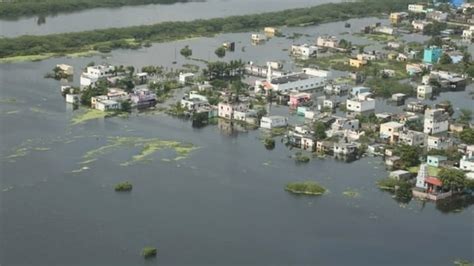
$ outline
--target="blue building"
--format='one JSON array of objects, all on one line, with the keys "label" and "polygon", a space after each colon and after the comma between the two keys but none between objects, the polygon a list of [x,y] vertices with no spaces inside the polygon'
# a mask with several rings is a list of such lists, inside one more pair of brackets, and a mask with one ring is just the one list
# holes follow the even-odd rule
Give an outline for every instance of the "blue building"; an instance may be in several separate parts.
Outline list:
[{"label": "blue building", "polygon": [[423,61],[426,63],[437,63],[440,58],[442,54],[442,50],[441,48],[433,47],[429,47],[431,48],[427,48],[424,50],[424,54]]}]

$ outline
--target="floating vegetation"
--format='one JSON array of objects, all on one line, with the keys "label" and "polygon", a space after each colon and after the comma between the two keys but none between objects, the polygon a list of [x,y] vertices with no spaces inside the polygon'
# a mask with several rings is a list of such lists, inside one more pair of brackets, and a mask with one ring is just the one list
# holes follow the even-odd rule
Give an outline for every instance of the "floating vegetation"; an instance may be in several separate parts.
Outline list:
[{"label": "floating vegetation", "polygon": [[15,98],[11,97],[0,97],[0,103],[5,104],[12,104],[17,102],[17,100]]},{"label": "floating vegetation", "polygon": [[9,111],[5,111],[0,113],[0,114],[7,115],[15,114],[21,112],[18,110],[11,110]]},{"label": "floating vegetation", "polygon": [[90,120],[96,120],[94,119],[104,118],[110,115],[110,113],[94,109],[87,109],[87,111],[77,111],[72,119],[72,124],[75,125],[80,124],[86,122]]},{"label": "floating vegetation", "polygon": [[146,259],[156,257],[157,253],[157,249],[153,247],[146,247],[144,248],[143,248],[141,253],[144,258]]},{"label": "floating vegetation", "polygon": [[[140,162],[151,161],[150,157],[157,152],[165,150],[174,151],[175,154],[174,161],[185,159],[191,152],[197,148],[193,145],[176,141],[168,141],[155,138],[127,137],[108,137],[107,144],[98,148],[88,151],[83,157],[84,161],[81,164],[87,164],[96,160],[99,156],[107,154],[115,150],[125,147],[140,148],[140,150],[138,154],[132,156],[130,160],[123,162],[119,165],[128,166]],[[161,159],[164,161],[171,161],[171,159]]]},{"label": "floating vegetation", "polygon": [[469,262],[468,260],[460,259],[456,259],[453,263],[455,264],[453,265],[460,266],[474,266],[474,263]]},{"label": "floating vegetation", "polygon": [[267,150],[271,150],[275,148],[275,140],[271,138],[268,137],[263,140],[264,145]]},{"label": "floating vegetation", "polygon": [[89,167],[85,166],[83,167],[82,167],[79,169],[77,169],[70,172],[72,173],[79,173],[84,171],[90,169]]},{"label": "floating vegetation", "polygon": [[38,108],[36,107],[32,107],[28,109],[31,111],[31,112],[43,114],[47,112],[46,111]]},{"label": "floating vegetation", "polygon": [[317,183],[313,181],[307,181],[303,182],[296,182],[288,183],[285,188],[285,190],[295,194],[316,195],[321,195],[325,193],[326,189]]},{"label": "floating vegetation", "polygon": [[345,196],[352,198],[356,198],[360,197],[360,193],[358,191],[349,189],[345,191],[342,194]]},{"label": "floating vegetation", "polygon": [[33,150],[38,151],[48,151],[52,148],[44,147],[36,147],[34,148],[33,149]]},{"label": "floating vegetation", "polygon": [[122,182],[115,185],[114,190],[118,192],[127,192],[131,191],[133,187],[131,183],[127,181],[126,182]]},{"label": "floating vegetation", "polygon": [[10,155],[5,158],[10,159],[12,159],[26,156],[27,155],[31,152],[30,151],[28,148],[18,148]]}]

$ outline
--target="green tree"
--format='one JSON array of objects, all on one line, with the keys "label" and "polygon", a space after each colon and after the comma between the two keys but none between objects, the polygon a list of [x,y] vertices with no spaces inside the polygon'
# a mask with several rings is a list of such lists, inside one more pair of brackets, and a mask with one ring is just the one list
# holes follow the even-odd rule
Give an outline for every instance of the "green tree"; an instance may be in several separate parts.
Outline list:
[{"label": "green tree", "polygon": [[399,154],[401,162],[401,167],[405,169],[411,167],[416,166],[420,164],[420,152],[418,148],[407,145],[402,145],[398,147],[397,146],[396,152]]},{"label": "green tree", "polygon": [[131,110],[131,103],[129,101],[125,101],[121,103],[121,110],[124,112],[130,112]]},{"label": "green tree", "polygon": [[458,191],[464,188],[466,183],[465,181],[466,177],[464,172],[461,170],[453,168],[445,168],[441,169],[438,175],[439,179],[443,182],[443,187],[450,190],[454,191]]},{"label": "green tree", "polygon": [[192,49],[188,47],[190,46],[186,45],[185,47],[180,50],[180,54],[183,56],[187,58],[188,57],[192,55]]},{"label": "green tree", "polygon": [[318,140],[322,140],[326,138],[327,137],[326,132],[326,125],[322,122],[319,121],[315,123],[314,128],[314,137]]},{"label": "green tree", "polygon": [[458,122],[464,124],[469,124],[469,123],[472,119],[472,110],[463,108],[463,109],[460,110],[461,113],[458,119]]},{"label": "green tree", "polygon": [[452,64],[453,61],[452,60],[450,56],[446,53],[445,53],[440,57],[439,62],[439,63],[444,65],[451,64]]},{"label": "green tree", "polygon": [[226,54],[226,50],[225,48],[221,46],[222,47],[218,47],[215,51],[215,54],[220,58],[224,57]]},{"label": "green tree", "polygon": [[469,145],[473,145],[474,143],[474,130],[472,128],[468,127],[461,132],[459,136],[462,142],[463,142]]}]

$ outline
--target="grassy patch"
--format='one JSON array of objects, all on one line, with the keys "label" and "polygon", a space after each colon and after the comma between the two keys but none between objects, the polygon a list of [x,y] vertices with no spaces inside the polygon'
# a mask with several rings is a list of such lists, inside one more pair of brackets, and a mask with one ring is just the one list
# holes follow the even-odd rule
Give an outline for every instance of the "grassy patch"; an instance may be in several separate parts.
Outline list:
[{"label": "grassy patch", "polygon": [[157,249],[153,247],[147,247],[143,248],[141,253],[143,257],[147,259],[150,258],[156,257],[157,253]]},{"label": "grassy patch", "polygon": [[127,166],[141,162],[147,161],[151,161],[151,157],[159,151],[172,151],[176,154],[174,160],[181,160],[187,158],[188,155],[198,148],[191,144],[175,141],[163,140],[155,138],[127,137],[109,137],[107,140],[107,144],[87,152],[83,157],[84,161],[79,164],[87,164],[96,161],[98,157],[109,154],[116,150],[126,148],[139,148],[139,152],[131,157],[131,159],[120,164],[122,166]]},{"label": "grassy patch", "polygon": [[118,192],[127,192],[131,191],[133,187],[131,183],[127,181],[126,182],[122,182],[115,185],[114,190]]},{"label": "grassy patch", "polygon": [[360,197],[360,193],[358,191],[350,189],[347,190],[342,193],[342,194],[347,197],[353,198],[357,198]]},{"label": "grassy patch", "polygon": [[[440,170],[441,169],[431,166],[427,166],[428,175],[437,177]],[[417,174],[419,170],[419,166],[415,166],[407,169],[410,173],[415,174]]]},{"label": "grassy patch", "polygon": [[295,182],[289,183],[285,186],[285,190],[295,194],[317,195],[321,195],[325,193],[326,189],[317,183],[313,181],[307,181],[303,182]]},{"label": "grassy patch", "polygon": [[85,111],[80,111],[76,112],[72,119],[72,124],[75,125],[87,122],[87,121],[92,120],[103,118],[104,118],[111,115],[112,113],[100,111],[101,110],[92,109],[88,109]]}]

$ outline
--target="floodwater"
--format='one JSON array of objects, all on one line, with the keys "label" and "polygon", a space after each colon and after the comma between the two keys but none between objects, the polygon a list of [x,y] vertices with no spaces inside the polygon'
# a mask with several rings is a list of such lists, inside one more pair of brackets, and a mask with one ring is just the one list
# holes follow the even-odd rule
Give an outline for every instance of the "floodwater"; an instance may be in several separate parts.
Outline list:
[{"label": "floodwater", "polygon": [[[381,159],[368,157],[350,164],[328,157],[324,159],[313,158],[310,163],[298,165],[290,157],[297,151],[286,148],[277,138],[276,148],[271,151],[265,149],[260,139],[262,132],[241,130],[220,124],[198,129],[192,128],[191,123],[154,112],[134,113],[127,117],[102,118],[75,125],[70,120],[77,112],[65,103],[59,92],[59,81],[43,78],[57,63],[74,65],[77,78],[81,68],[89,62],[133,65],[137,68],[150,64],[177,67],[185,63],[201,64],[175,55],[174,51],[187,44],[193,49],[193,57],[215,60],[214,49],[227,39],[237,41],[236,53],[228,53],[225,60],[240,58],[261,64],[269,60],[284,60],[288,69],[294,69],[285,49],[292,43],[312,40],[320,34],[346,30],[343,23],[331,23],[297,30],[310,35],[298,40],[275,38],[260,46],[250,46],[249,33],[219,35],[214,38],[203,38],[160,44],[138,50],[119,50],[112,52],[108,58],[55,58],[43,61],[0,65],[0,177],[1,226],[0,231],[0,265],[7,265],[244,265],[452,265],[455,259],[473,260],[473,202],[447,205],[411,200],[408,204],[400,203],[376,187],[376,181],[388,175]],[[125,166],[121,164],[140,152],[133,144],[97,154],[94,161],[84,163],[87,152],[108,145],[107,138],[121,137],[169,140],[192,144],[198,148],[182,160],[173,160],[173,151],[162,150],[142,161]],[[312,179],[327,187],[329,193],[320,197],[296,196],[283,191],[286,182]],[[472,108],[472,101],[468,97],[471,87],[463,92],[441,94],[447,97],[458,107]],[[145,245],[158,247],[158,257],[150,261],[144,261],[139,252]],[[128,179],[134,185],[132,193],[119,194],[113,191],[114,184]],[[352,25],[362,25],[376,19],[350,20]],[[356,191],[360,196],[353,198],[343,195],[344,191]],[[288,33],[296,29],[283,29]]]},{"label": "floodwater", "polygon": [[117,8],[100,8],[65,14],[60,14],[44,17],[45,21],[36,17],[21,18],[17,20],[0,20],[0,36],[9,37],[13,37],[23,35],[44,35],[76,31],[80,31],[102,29],[114,27],[122,27],[144,25],[148,25],[160,22],[169,21],[188,21],[198,19],[205,19],[238,15],[252,14],[283,10],[293,8],[303,8],[325,3],[330,3],[341,2],[341,0],[261,0],[257,1],[249,0],[206,0],[204,1],[192,1],[183,3],[146,5],[136,6],[128,6]]}]

